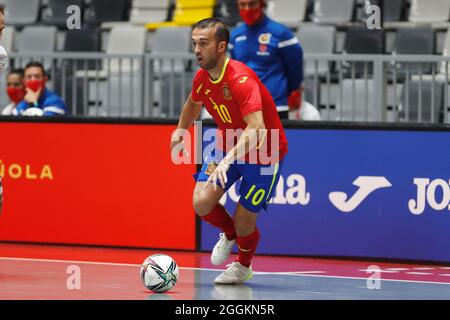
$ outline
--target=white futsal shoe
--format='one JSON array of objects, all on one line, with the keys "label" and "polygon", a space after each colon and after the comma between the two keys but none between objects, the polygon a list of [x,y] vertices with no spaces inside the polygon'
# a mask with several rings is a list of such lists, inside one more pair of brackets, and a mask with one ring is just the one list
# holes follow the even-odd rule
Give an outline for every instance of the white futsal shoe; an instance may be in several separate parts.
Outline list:
[{"label": "white futsal shoe", "polygon": [[238,262],[236,261],[226,266],[229,267],[221,274],[215,278],[214,282],[218,284],[241,284],[246,281],[252,278],[253,275],[251,266],[247,268]]},{"label": "white futsal shoe", "polygon": [[228,240],[225,234],[220,232],[220,236],[219,240],[214,247],[211,256],[211,263],[214,265],[219,265],[225,262],[228,258],[229,257],[233,247],[235,243],[235,240]]}]

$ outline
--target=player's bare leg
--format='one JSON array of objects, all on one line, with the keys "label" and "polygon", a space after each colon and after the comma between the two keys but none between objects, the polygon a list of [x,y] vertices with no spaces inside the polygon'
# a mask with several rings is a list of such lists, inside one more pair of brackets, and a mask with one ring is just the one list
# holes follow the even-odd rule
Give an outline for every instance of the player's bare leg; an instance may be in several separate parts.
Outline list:
[{"label": "player's bare leg", "polygon": [[221,274],[215,279],[215,283],[222,284],[239,284],[244,282],[252,277],[251,261],[259,240],[259,233],[256,227],[257,214],[250,211],[240,204],[238,204],[235,212],[234,223],[237,236],[236,237],[236,241],[238,245],[239,253],[238,259],[228,266],[228,269]]},{"label": "player's bare leg", "polygon": [[223,189],[219,187],[215,189],[210,182],[205,188],[206,182],[197,182],[194,189],[193,202],[193,206],[196,213],[201,217],[208,215],[213,209],[217,204],[222,197],[224,193]]},{"label": "player's bare leg", "polygon": [[238,204],[235,211],[234,222],[236,232],[239,237],[244,237],[249,235],[256,231],[256,223],[258,215],[255,213],[250,211],[244,207],[240,204]]},{"label": "player's bare leg", "polygon": [[226,211],[224,207],[220,205],[219,201],[224,193],[223,189],[219,187],[214,187],[213,184],[204,182],[197,182],[194,192],[194,197],[193,201],[194,209],[201,219],[209,223],[214,226],[219,228],[224,232],[220,234],[219,240],[214,247],[211,256],[211,264],[218,265],[224,263],[229,256],[235,243],[235,233],[233,221],[231,217]]}]

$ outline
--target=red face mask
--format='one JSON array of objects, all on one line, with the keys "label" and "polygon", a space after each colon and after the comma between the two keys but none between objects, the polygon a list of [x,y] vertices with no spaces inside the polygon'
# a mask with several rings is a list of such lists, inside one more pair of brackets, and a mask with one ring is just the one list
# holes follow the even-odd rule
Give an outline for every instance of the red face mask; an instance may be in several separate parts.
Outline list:
[{"label": "red face mask", "polygon": [[7,87],[7,93],[11,101],[17,104],[18,103],[24,99],[25,93],[25,92],[23,88],[11,87]]},{"label": "red face mask", "polygon": [[242,19],[247,25],[251,26],[255,24],[255,23],[259,21],[263,13],[263,11],[262,7],[260,7],[255,9],[241,10],[239,11]]},{"label": "red face mask", "polygon": [[36,92],[40,89],[43,89],[45,86],[46,81],[44,80],[29,80],[25,82],[25,86],[30,89]]}]

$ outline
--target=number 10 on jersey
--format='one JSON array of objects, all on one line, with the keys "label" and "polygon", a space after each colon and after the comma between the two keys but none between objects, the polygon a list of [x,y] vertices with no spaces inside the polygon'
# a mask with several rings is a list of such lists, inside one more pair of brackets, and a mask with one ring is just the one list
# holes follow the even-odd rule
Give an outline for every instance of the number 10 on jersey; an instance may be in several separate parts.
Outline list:
[{"label": "number 10 on jersey", "polygon": [[229,112],[226,106],[222,104],[220,106],[218,105],[210,98],[211,102],[213,103],[213,107],[217,112],[223,123],[232,123],[232,120]]}]

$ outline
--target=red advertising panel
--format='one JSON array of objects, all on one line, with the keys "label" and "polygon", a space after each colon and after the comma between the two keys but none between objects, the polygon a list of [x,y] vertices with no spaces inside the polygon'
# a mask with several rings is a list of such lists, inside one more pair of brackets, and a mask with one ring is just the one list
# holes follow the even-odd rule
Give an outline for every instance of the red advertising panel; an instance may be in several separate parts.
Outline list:
[{"label": "red advertising panel", "polygon": [[169,125],[91,124],[45,123],[11,123],[1,122],[0,127],[0,176],[4,176],[4,197],[3,212],[0,216],[0,240],[54,243],[185,249],[195,249],[195,217],[192,207],[192,192],[195,183],[192,175],[195,171],[195,165],[174,165],[171,160],[169,149],[170,136],[175,126]]}]

